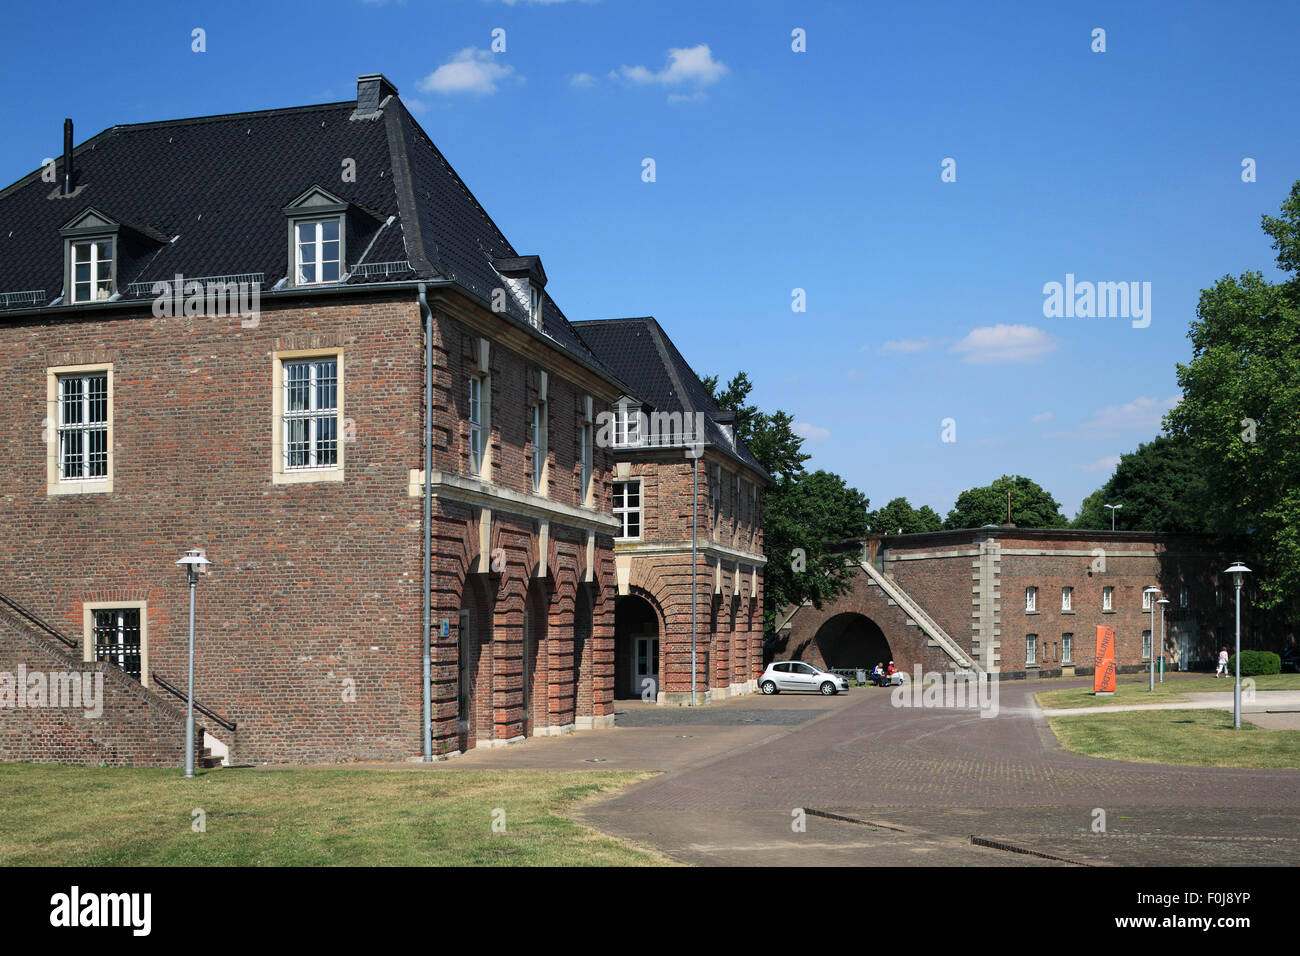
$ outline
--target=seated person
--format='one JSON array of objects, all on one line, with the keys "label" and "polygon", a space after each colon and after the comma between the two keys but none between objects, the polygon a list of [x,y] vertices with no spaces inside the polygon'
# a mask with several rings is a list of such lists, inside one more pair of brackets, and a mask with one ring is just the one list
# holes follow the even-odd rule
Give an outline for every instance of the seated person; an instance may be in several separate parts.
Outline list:
[{"label": "seated person", "polygon": [[884,670],[881,662],[878,662],[875,666],[871,673],[871,682],[877,686],[885,686],[886,683]]}]

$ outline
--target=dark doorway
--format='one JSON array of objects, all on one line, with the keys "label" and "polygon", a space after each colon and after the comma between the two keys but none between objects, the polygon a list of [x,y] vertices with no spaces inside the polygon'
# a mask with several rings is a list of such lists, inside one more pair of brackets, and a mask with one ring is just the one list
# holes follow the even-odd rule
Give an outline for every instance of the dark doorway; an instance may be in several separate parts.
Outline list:
[{"label": "dark doorway", "polygon": [[660,663],[662,654],[657,613],[646,599],[633,595],[618,598],[615,607],[615,697],[620,699],[643,698],[648,694],[650,700],[655,700],[659,691]]},{"label": "dark doorway", "polygon": [[825,667],[832,669],[865,669],[869,671],[878,662],[887,664],[892,658],[892,652],[882,630],[875,622],[861,614],[850,612],[833,616],[820,627],[814,639],[814,644],[821,656]]}]

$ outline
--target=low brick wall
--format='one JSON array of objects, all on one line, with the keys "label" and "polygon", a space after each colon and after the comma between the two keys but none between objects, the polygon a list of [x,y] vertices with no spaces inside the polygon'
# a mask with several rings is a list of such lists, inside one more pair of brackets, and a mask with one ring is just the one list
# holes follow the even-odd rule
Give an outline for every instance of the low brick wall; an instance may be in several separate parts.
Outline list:
[{"label": "low brick wall", "polygon": [[[58,643],[0,620],[0,761],[54,762],[96,766],[179,767],[184,763],[184,712],[109,664],[79,662]],[[202,754],[203,728],[196,725],[195,755]],[[68,690],[75,686],[86,688],[87,697],[71,696]],[[58,706],[74,702],[77,706]]]}]

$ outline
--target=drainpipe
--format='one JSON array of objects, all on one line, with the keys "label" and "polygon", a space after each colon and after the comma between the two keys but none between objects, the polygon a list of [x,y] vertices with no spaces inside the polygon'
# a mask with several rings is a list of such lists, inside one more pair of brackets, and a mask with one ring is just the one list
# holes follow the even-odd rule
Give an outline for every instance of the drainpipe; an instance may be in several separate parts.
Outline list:
[{"label": "drainpipe", "polygon": [[696,655],[697,611],[697,546],[698,524],[698,469],[699,459],[694,459],[693,464],[693,515],[692,538],[692,566],[691,579],[692,583],[691,624],[691,638],[692,642],[691,663],[692,667],[691,684],[691,706],[696,706]]},{"label": "drainpipe", "polygon": [[424,323],[425,379],[424,436],[423,554],[422,676],[423,724],[423,758],[425,762],[433,762],[431,722],[432,712],[431,687],[431,485],[433,400],[432,395],[432,336],[433,314],[427,301],[425,283],[419,283],[418,299]]}]

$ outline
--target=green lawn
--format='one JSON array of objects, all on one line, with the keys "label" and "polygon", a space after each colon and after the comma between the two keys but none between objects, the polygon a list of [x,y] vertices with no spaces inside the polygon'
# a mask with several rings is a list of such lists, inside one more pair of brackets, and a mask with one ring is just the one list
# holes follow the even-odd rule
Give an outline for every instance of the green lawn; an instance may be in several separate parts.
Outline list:
[{"label": "green lawn", "polygon": [[[1089,687],[1040,692],[1035,695],[1041,707],[1062,708],[1178,702],[1186,701],[1185,693],[1215,692],[1232,693],[1233,680],[1209,676],[1187,677],[1167,675],[1164,683],[1157,681],[1154,693],[1149,690],[1149,675],[1124,674],[1117,678],[1115,695],[1105,697],[1096,697]],[[1256,690],[1300,690],[1300,674],[1261,675],[1254,678]]]},{"label": "green lawn", "polygon": [[1300,730],[1264,730],[1243,721],[1242,730],[1233,730],[1233,715],[1229,712],[1204,710],[1166,710],[1089,714],[1049,718],[1050,726],[1065,749],[1089,756],[1134,762],[1214,767],[1259,768],[1300,768]]},{"label": "green lawn", "polygon": [[[76,767],[59,765],[0,764],[0,865],[134,865],[440,865],[612,866],[665,864],[666,860],[585,829],[562,815],[567,808],[598,792],[615,790],[650,776],[642,773],[588,772],[319,769],[214,769],[186,782],[178,770]],[[206,812],[206,832],[193,832],[196,808]],[[505,832],[493,832],[494,810],[504,810]]]}]

